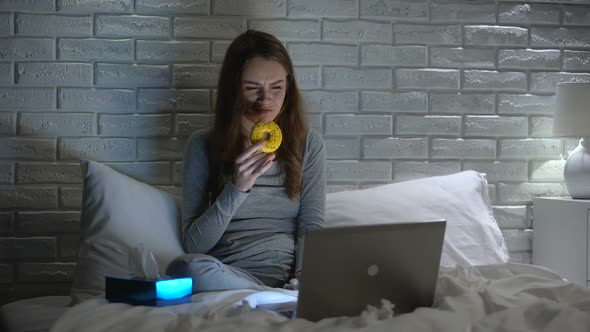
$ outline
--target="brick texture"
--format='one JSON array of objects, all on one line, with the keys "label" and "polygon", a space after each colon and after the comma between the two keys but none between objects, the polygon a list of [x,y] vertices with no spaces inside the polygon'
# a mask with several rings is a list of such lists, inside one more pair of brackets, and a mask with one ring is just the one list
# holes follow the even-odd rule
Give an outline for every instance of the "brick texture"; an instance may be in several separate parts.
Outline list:
[{"label": "brick texture", "polygon": [[179,196],[184,144],[193,131],[212,126],[217,82],[224,55],[232,39],[249,28],[272,32],[284,43],[294,62],[296,82],[301,89],[310,126],[324,135],[328,160],[328,191],[350,190],[398,181],[475,170],[486,174],[497,220],[507,239],[513,262],[531,261],[532,196],[567,196],[563,182],[564,156],[577,145],[577,140],[552,137],[555,88],[558,82],[577,81],[590,82],[590,9],[585,1],[571,1],[295,0],[0,0],[0,282],[11,291],[0,294],[0,302],[36,295],[67,293],[78,249],[82,180],[78,159],[87,158],[100,161],[131,177]]}]

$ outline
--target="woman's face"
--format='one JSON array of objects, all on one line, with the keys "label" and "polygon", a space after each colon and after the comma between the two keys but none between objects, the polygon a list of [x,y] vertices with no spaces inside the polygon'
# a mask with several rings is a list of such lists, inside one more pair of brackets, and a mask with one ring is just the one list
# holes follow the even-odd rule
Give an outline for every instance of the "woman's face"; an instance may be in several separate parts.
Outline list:
[{"label": "woman's face", "polygon": [[274,120],[280,112],[285,98],[287,86],[287,72],[280,63],[274,60],[258,57],[254,57],[246,62],[242,73],[241,90],[241,94],[247,105],[247,109],[243,117],[254,123],[261,121],[267,123]]}]

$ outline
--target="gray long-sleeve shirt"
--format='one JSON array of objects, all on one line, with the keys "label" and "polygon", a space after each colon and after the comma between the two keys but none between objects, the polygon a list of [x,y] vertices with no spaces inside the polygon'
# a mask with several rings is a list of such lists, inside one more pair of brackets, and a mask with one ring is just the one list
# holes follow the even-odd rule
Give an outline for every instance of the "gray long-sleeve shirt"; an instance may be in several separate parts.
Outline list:
[{"label": "gray long-sleeve shirt", "polygon": [[182,231],[185,248],[190,253],[210,254],[226,264],[244,269],[260,279],[267,285],[277,286],[289,278],[295,259],[295,271],[300,270],[302,265],[304,234],[309,229],[320,228],[324,225],[326,174],[325,152],[322,138],[315,130],[309,130],[304,151],[302,188],[299,200],[289,200],[284,183],[284,176],[280,175],[278,163],[275,162],[269,170],[259,177],[250,192],[241,192],[228,178],[222,191],[214,202],[209,202],[209,193],[207,189],[209,170],[206,139],[209,132],[202,131],[194,132],[185,146],[183,177]]}]

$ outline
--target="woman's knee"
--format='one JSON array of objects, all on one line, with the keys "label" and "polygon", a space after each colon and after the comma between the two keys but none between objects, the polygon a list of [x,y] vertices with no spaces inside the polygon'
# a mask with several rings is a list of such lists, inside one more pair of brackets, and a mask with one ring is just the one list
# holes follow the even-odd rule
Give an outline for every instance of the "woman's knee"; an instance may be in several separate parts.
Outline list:
[{"label": "woman's knee", "polygon": [[227,266],[222,263],[217,259],[211,256],[199,254],[185,254],[174,259],[168,266],[166,270],[166,274],[173,277],[191,277],[193,280],[193,293],[205,291],[216,291],[232,289],[256,289],[264,284],[245,271]]},{"label": "woman's knee", "polygon": [[203,272],[212,268],[221,268],[222,264],[219,260],[211,256],[202,254],[185,254],[176,258],[171,262],[168,265],[166,269],[166,275],[174,277],[199,277]]}]

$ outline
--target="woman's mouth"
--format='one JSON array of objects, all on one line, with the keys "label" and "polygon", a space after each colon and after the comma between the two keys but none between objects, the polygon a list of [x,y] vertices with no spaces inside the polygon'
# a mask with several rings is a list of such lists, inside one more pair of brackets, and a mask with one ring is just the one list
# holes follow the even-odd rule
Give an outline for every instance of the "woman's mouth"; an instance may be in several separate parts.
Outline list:
[{"label": "woman's mouth", "polygon": [[273,111],[273,109],[271,108],[256,108],[256,111],[259,113],[268,113]]}]

